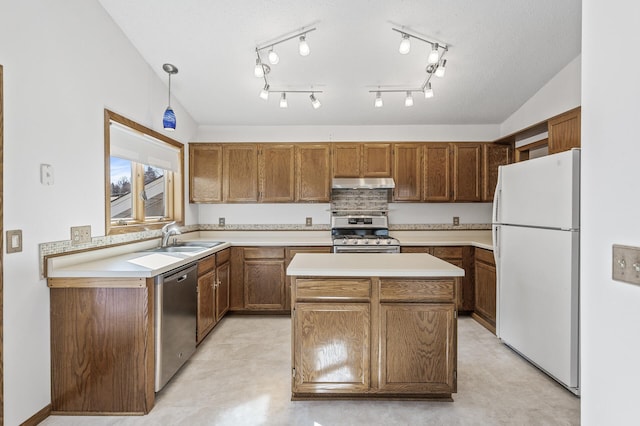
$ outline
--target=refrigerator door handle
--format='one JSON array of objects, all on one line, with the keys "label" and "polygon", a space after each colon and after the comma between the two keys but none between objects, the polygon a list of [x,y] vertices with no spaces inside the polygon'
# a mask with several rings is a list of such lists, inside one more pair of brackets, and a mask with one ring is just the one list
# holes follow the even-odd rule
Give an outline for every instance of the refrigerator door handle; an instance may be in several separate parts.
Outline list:
[{"label": "refrigerator door handle", "polygon": [[492,210],[492,223],[499,223],[499,207],[501,192],[501,175],[502,175],[501,171],[502,167],[500,166],[498,169],[498,175],[496,187],[494,192],[494,196]]}]

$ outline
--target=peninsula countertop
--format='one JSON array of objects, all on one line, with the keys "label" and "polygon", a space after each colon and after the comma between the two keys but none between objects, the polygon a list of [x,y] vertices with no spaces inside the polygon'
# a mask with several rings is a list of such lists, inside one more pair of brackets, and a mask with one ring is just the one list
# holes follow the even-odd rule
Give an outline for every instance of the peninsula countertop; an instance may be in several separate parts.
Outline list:
[{"label": "peninsula countertop", "polygon": [[463,269],[430,255],[423,253],[353,253],[331,254],[296,254],[287,269],[287,276],[322,276],[377,277],[462,277],[465,273]]}]

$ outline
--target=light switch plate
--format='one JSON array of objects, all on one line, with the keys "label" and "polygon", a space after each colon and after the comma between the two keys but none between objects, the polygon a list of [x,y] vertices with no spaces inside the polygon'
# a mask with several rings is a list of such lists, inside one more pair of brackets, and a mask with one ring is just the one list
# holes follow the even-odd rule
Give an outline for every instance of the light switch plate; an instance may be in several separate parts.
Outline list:
[{"label": "light switch plate", "polygon": [[612,279],[618,281],[639,285],[640,285],[640,248],[636,247],[620,245],[613,245],[612,252],[613,252],[612,261]]},{"label": "light switch plate", "polygon": [[6,233],[6,250],[7,254],[12,253],[22,252],[22,230],[7,230]]}]

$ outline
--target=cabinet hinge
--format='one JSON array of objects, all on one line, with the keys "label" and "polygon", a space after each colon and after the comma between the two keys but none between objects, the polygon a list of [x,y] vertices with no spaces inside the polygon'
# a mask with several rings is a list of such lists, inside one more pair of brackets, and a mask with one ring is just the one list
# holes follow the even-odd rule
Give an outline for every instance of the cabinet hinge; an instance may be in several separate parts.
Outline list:
[{"label": "cabinet hinge", "polygon": [[294,379],[296,375],[296,371],[294,367],[292,370],[292,376]]},{"label": "cabinet hinge", "polygon": [[454,380],[457,380],[457,370],[454,370],[453,374]]},{"label": "cabinet hinge", "polygon": [[458,313],[456,309],[454,312],[454,318],[458,318]]}]

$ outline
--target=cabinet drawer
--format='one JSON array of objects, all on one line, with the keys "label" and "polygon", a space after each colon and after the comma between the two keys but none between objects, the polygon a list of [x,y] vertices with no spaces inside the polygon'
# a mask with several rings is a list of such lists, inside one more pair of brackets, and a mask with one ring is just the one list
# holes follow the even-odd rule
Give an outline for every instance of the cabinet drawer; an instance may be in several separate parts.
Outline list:
[{"label": "cabinet drawer", "polygon": [[228,248],[223,250],[216,253],[216,265],[221,265],[229,261],[230,259],[230,249]]},{"label": "cabinet drawer", "polygon": [[199,261],[197,267],[199,276],[211,270],[215,267],[215,264],[216,260],[215,255],[211,255]]},{"label": "cabinet drawer", "polygon": [[463,255],[463,246],[457,246],[453,247],[433,247],[433,255],[439,258],[444,259],[462,259]]},{"label": "cabinet drawer", "polygon": [[481,261],[495,266],[495,261],[494,256],[492,251],[484,249],[476,248],[475,251],[475,258],[477,261]]},{"label": "cabinet drawer", "polygon": [[368,279],[298,279],[296,282],[296,300],[337,300],[343,301],[346,300],[368,300],[370,297],[371,281]]},{"label": "cabinet drawer", "polygon": [[284,251],[285,251],[283,247],[251,247],[249,248],[244,248],[244,259],[262,259],[271,258],[284,259]]},{"label": "cabinet drawer", "polygon": [[399,301],[408,301],[412,302],[425,301],[454,301],[454,297],[455,279],[435,279],[431,280],[419,279],[381,279],[380,286],[380,302]]}]

